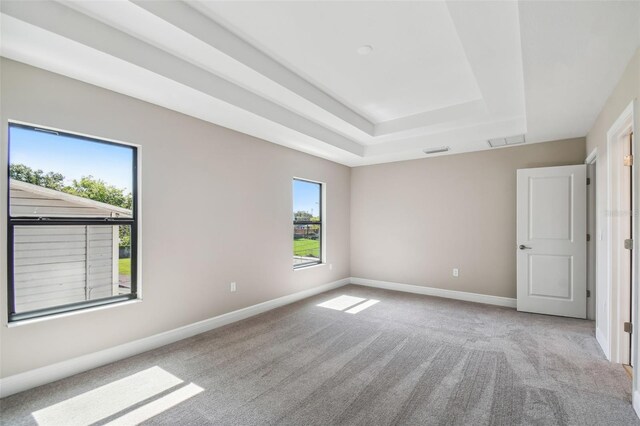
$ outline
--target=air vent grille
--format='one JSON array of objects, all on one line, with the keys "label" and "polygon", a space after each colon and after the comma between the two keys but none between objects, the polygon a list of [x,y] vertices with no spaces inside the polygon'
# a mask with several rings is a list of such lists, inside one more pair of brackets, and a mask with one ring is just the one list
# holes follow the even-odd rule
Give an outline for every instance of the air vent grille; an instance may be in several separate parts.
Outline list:
[{"label": "air vent grille", "polygon": [[489,146],[493,148],[507,146],[522,144],[526,143],[524,135],[516,135],[514,136],[505,137],[499,138],[489,139],[488,142]]},{"label": "air vent grille", "polygon": [[427,154],[433,154],[445,152],[449,151],[451,149],[448,147],[439,147],[435,148],[428,148],[423,150],[424,153]]}]

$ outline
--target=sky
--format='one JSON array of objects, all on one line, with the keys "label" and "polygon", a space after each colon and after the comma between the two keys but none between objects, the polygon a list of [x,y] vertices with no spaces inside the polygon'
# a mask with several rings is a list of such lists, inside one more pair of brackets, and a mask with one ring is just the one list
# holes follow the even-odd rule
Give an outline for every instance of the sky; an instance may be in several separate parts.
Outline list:
[{"label": "sky", "polygon": [[319,214],[320,188],[320,184],[298,180],[293,180],[293,212],[302,211],[310,212],[316,218]]},{"label": "sky", "polygon": [[97,142],[12,126],[10,130],[10,148],[9,156],[10,164],[23,164],[35,170],[39,169],[46,173],[50,171],[60,173],[65,177],[65,183],[69,183],[73,180],[90,175],[127,192],[131,192],[132,184],[132,148]]}]

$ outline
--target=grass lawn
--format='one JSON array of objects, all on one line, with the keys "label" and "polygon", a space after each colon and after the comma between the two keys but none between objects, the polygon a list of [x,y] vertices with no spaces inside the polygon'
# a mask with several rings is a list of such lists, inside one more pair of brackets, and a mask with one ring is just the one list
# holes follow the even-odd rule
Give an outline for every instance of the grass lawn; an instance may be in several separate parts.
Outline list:
[{"label": "grass lawn", "polygon": [[319,258],[319,254],[320,244],[319,240],[303,239],[294,239],[294,255],[296,256],[315,257]]},{"label": "grass lawn", "polygon": [[127,258],[123,259],[119,259],[119,274],[122,275],[130,275],[131,265],[131,260],[130,258]]}]

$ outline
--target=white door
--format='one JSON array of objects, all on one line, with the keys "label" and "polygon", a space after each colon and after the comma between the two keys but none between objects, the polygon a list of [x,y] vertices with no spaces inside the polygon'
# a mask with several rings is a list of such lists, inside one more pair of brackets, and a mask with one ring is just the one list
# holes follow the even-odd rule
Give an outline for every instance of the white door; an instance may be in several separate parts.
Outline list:
[{"label": "white door", "polygon": [[581,318],[586,318],[586,232],[586,165],[523,169],[517,170],[517,310],[521,311]]}]

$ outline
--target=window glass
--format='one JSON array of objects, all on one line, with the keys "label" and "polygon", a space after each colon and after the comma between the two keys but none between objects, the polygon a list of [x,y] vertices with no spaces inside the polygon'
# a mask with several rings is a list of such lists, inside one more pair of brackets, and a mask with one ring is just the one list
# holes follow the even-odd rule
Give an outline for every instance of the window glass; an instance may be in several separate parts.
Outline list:
[{"label": "window glass", "polygon": [[137,217],[135,209],[137,151],[135,147],[38,128],[10,123],[9,129],[9,211],[8,222],[9,254],[8,258],[9,278],[9,320],[14,321],[134,298],[137,293],[136,269],[137,261]]},{"label": "window glass", "polygon": [[322,246],[322,184],[294,178],[293,183],[293,263],[294,267],[301,267],[316,264],[321,262]]},{"label": "window glass", "polygon": [[15,125],[10,125],[9,171],[11,196],[10,201],[10,216],[85,217],[110,217],[131,216],[132,200],[133,172],[132,168],[134,151],[133,147],[102,142],[80,137]]}]

